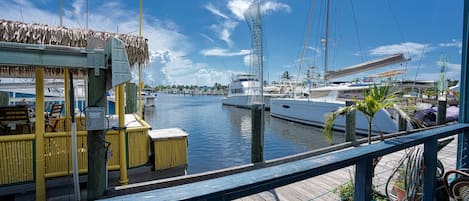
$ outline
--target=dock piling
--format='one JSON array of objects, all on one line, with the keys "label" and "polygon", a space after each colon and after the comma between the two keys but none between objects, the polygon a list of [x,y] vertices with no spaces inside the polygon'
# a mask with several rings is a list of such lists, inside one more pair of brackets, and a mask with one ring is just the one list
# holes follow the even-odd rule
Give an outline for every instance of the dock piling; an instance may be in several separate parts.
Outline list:
[{"label": "dock piling", "polygon": [[251,161],[252,163],[263,162],[264,160],[263,156],[264,138],[264,105],[262,104],[253,104],[251,108],[251,119],[252,124],[251,157]]},{"label": "dock piling", "polygon": [[446,111],[447,101],[445,100],[438,100],[438,104],[437,119],[437,125],[440,125],[446,123]]},{"label": "dock piling", "polygon": [[[356,131],[355,133],[356,125],[356,113],[357,112],[353,111],[347,114],[346,115],[346,120],[345,127],[346,125],[345,134],[345,141],[348,142],[355,141],[356,137]],[[345,105],[348,106],[350,106],[354,104],[354,101],[346,101]]]}]

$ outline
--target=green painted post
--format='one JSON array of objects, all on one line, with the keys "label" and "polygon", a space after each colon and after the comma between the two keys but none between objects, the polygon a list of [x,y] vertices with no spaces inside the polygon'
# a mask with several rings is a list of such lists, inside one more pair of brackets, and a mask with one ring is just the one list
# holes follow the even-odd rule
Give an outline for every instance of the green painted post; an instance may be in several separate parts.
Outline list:
[{"label": "green painted post", "polygon": [[446,122],[446,109],[447,101],[445,100],[439,100],[438,103],[437,121],[437,125],[445,124]]},{"label": "green painted post", "polygon": [[407,120],[400,115],[399,114],[398,121],[398,127],[399,131],[406,131],[407,129]]},{"label": "green painted post", "polygon": [[8,92],[0,92],[0,106],[8,106],[9,104],[9,96]]},{"label": "green painted post", "polygon": [[126,93],[126,98],[125,113],[128,114],[136,113],[137,111],[137,87],[135,83],[127,83],[125,86],[125,91],[126,89],[125,95]]},{"label": "green painted post", "polygon": [[[348,142],[355,141],[356,137],[356,113],[357,112],[353,111],[347,114],[346,115],[346,119],[345,128],[346,126],[345,133],[345,141]],[[346,101],[346,106],[350,106],[354,104],[354,101]]]},{"label": "green painted post", "polygon": [[[95,200],[102,196],[105,190],[106,182],[105,178],[106,172],[106,166],[105,155],[106,155],[104,142],[105,136],[104,130],[96,130],[94,131],[88,131],[87,141],[88,149],[88,172],[87,195],[87,200]],[[100,76],[95,76],[94,68],[88,71],[88,103],[90,107],[106,107],[107,100],[106,95],[106,88],[105,90],[106,82],[106,70],[100,70]]]},{"label": "green painted post", "polygon": [[263,162],[264,160],[263,156],[264,138],[264,105],[262,104],[253,104],[251,108],[252,127],[251,154],[251,162],[254,163]]}]

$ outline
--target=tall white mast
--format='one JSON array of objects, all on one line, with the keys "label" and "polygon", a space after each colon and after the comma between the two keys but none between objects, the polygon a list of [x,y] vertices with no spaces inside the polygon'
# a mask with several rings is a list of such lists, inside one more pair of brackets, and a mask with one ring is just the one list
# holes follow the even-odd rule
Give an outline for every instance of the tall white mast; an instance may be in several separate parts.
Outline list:
[{"label": "tall white mast", "polygon": [[326,77],[328,70],[328,52],[329,34],[329,23],[330,5],[330,0],[327,0],[326,11],[326,19],[325,42],[324,40],[325,44],[324,61],[324,75],[325,85],[327,81],[327,75]]}]

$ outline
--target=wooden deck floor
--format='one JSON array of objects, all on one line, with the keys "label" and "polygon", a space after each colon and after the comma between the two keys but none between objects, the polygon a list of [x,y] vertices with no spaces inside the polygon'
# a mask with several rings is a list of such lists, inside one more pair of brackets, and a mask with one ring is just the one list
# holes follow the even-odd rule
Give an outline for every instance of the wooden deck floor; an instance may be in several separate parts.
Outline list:
[{"label": "wooden deck floor", "polygon": [[[239,201],[274,201],[283,200],[287,201],[322,200],[326,201],[339,200],[339,197],[332,192],[336,188],[342,184],[347,183],[350,179],[354,177],[354,167],[351,166],[346,168],[341,169],[322,175],[298,182],[268,191],[237,199]],[[405,153],[405,151],[400,151],[383,157],[375,170],[375,176],[373,179],[373,183],[377,190],[381,192],[384,192],[385,185],[391,173]],[[438,159],[443,163],[446,170],[455,168],[457,147],[457,140],[455,135],[455,139],[438,153]],[[420,147],[423,151],[423,147]]]}]

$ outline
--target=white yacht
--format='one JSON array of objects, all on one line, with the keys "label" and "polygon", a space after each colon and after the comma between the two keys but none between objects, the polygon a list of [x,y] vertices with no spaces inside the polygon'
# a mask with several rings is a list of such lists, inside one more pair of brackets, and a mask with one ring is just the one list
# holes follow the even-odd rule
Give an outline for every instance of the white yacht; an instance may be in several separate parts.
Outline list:
[{"label": "white yacht", "polygon": [[[347,84],[335,85],[311,89],[311,96],[308,98],[280,98],[271,100],[270,108],[271,116],[284,119],[291,121],[322,127],[324,126],[326,115],[344,106],[346,100],[354,100],[363,98],[363,90],[368,89],[368,84]],[[380,110],[375,116],[372,123],[372,134],[398,132],[398,127],[397,120],[386,110]],[[357,111],[356,116],[356,132],[362,134],[368,134],[368,121],[363,113]],[[345,130],[345,117],[341,115],[336,121],[334,125],[334,130]]]},{"label": "white yacht", "polygon": [[[252,74],[238,74],[232,76],[231,81],[228,87],[228,92],[227,96],[222,99],[222,104],[244,108],[251,108],[250,97],[257,95],[255,94],[260,94],[260,90],[261,84],[259,80],[257,80],[256,76]],[[283,97],[283,94],[275,92],[278,90],[268,88],[274,93],[264,93],[264,97],[263,97],[265,109],[270,109],[270,98],[276,98]],[[265,92],[270,92],[269,90]]]}]

